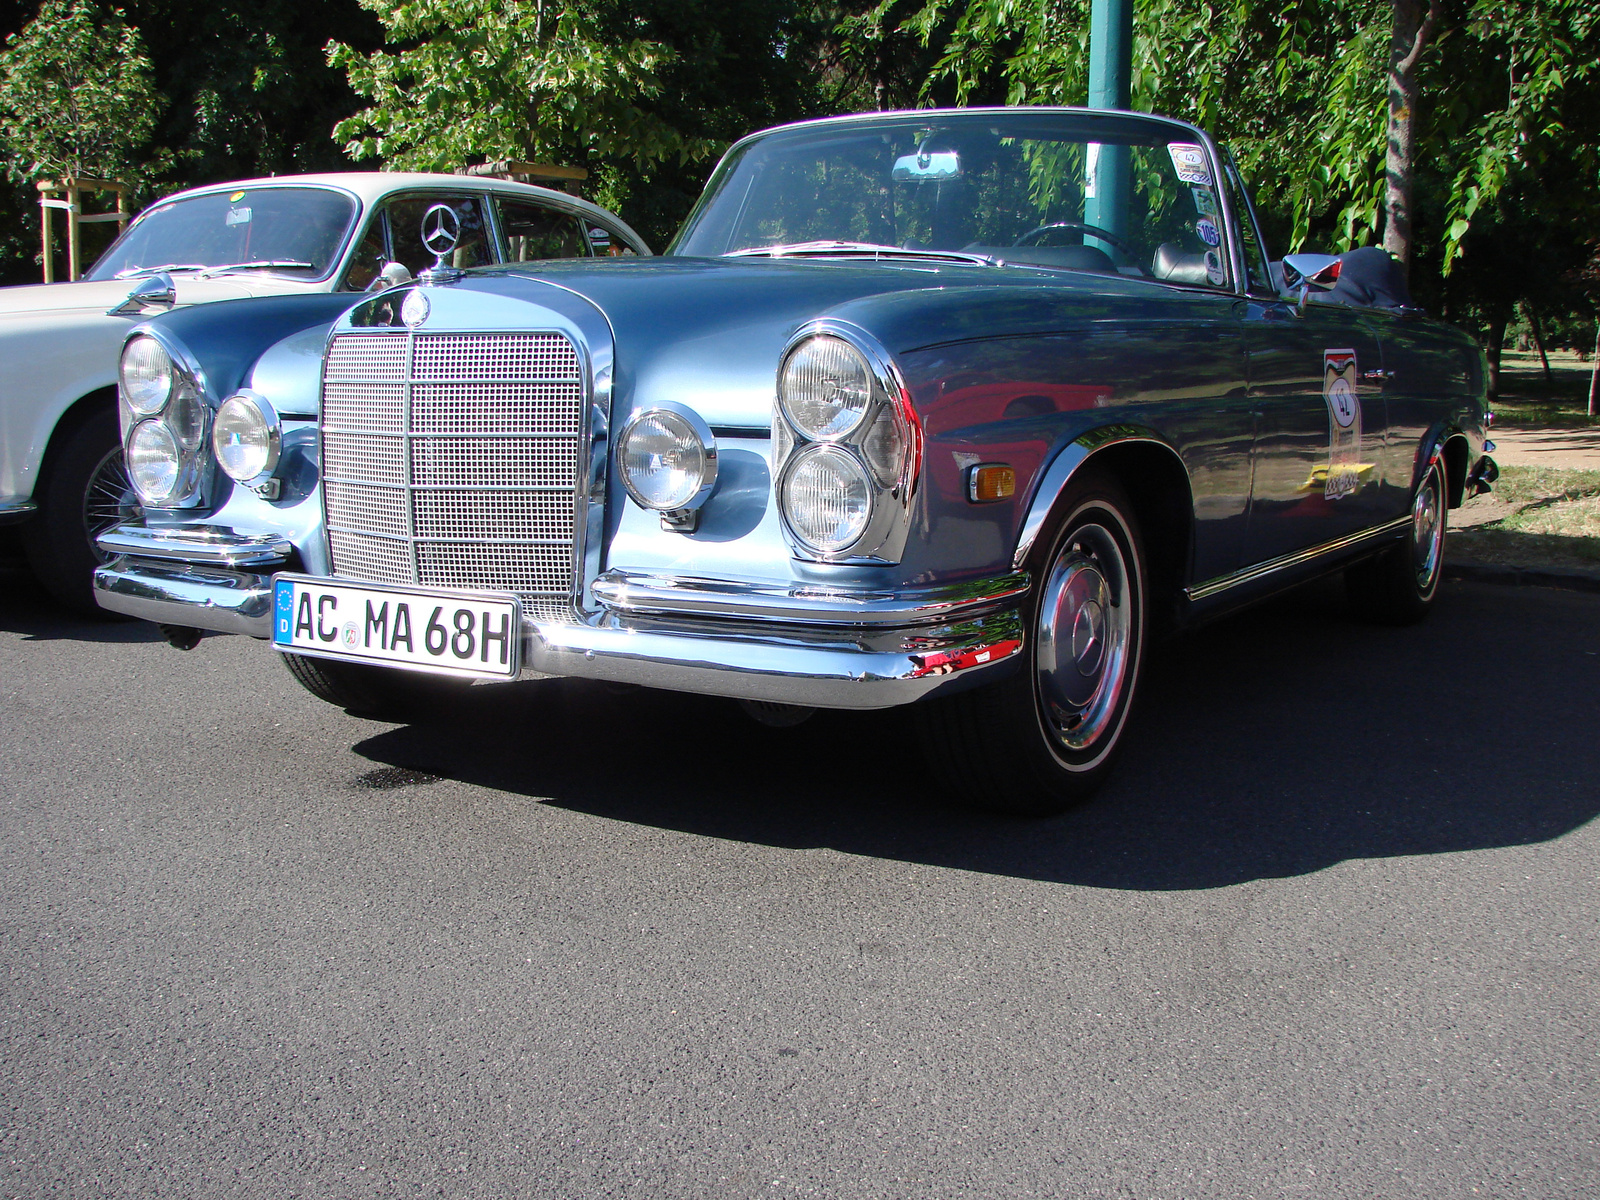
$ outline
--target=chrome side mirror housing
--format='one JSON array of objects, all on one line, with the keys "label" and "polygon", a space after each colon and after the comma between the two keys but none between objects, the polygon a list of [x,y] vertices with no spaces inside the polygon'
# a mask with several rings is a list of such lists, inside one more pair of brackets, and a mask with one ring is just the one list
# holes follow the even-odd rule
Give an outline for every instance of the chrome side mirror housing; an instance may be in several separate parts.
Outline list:
[{"label": "chrome side mirror housing", "polygon": [[131,287],[126,299],[107,311],[107,315],[125,315],[143,312],[147,307],[158,306],[170,309],[175,305],[176,291],[172,276],[165,271],[161,271],[139,280]]},{"label": "chrome side mirror housing", "polygon": [[1341,259],[1335,255],[1304,252],[1285,256],[1281,264],[1282,287],[1280,293],[1283,299],[1296,301],[1302,312],[1312,290],[1325,291],[1331,289],[1336,283],[1340,273]]}]

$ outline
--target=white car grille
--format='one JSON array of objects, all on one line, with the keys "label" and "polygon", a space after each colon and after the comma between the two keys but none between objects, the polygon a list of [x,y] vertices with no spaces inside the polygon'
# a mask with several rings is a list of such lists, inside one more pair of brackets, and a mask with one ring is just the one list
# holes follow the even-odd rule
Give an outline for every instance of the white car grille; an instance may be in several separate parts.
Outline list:
[{"label": "white car grille", "polygon": [[334,575],[355,580],[493,589],[518,593],[527,615],[546,620],[574,620],[577,501],[585,391],[580,356],[570,339],[559,333],[418,334],[387,332],[341,334],[332,340],[324,366],[321,419],[324,502]]}]

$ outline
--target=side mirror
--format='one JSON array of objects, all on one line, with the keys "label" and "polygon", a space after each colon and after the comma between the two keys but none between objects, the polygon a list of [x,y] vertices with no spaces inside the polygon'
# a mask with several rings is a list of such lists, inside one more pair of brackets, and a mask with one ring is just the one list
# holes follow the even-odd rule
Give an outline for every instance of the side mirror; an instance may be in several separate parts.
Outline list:
[{"label": "side mirror", "polygon": [[143,312],[145,308],[152,306],[174,307],[176,298],[176,289],[171,275],[163,270],[136,282],[129,292],[127,298],[107,311],[107,315],[125,315]]},{"label": "side mirror", "polygon": [[1326,291],[1334,286],[1340,274],[1341,260],[1338,256],[1314,253],[1300,253],[1286,256],[1281,262],[1282,288],[1280,294],[1285,300],[1297,300],[1299,307],[1303,310],[1311,290]]}]

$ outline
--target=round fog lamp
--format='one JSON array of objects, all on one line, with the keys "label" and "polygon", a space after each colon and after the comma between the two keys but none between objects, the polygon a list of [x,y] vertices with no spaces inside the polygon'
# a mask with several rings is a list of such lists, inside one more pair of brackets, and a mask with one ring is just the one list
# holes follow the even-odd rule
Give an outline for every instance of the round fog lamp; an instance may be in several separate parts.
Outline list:
[{"label": "round fog lamp", "polygon": [[783,510],[794,534],[818,552],[829,553],[841,551],[861,539],[872,513],[872,488],[865,469],[852,455],[834,446],[818,445],[800,453],[787,475],[783,492]]},{"label": "round fog lamp", "polygon": [[130,341],[123,352],[119,367],[119,380],[123,397],[133,413],[152,416],[163,408],[173,392],[176,375],[173,360],[163,347],[151,336],[139,336]]},{"label": "round fog lamp", "polygon": [[715,448],[708,442],[709,432],[702,433],[687,414],[666,409],[653,409],[639,413],[631,419],[620,437],[619,457],[624,485],[630,496],[644,508],[664,511],[683,510],[708,489],[715,478]]},{"label": "round fog lamp", "polygon": [[244,392],[228,397],[219,408],[213,425],[212,444],[219,465],[228,476],[238,482],[247,483],[271,472],[277,465],[281,447],[281,436],[276,415],[264,399]]},{"label": "round fog lamp", "polygon": [[801,343],[787,358],[780,381],[779,394],[784,411],[797,430],[809,439],[825,440],[840,437],[855,429],[864,417],[872,397],[871,373],[864,358],[852,345],[837,337],[819,334]]},{"label": "round fog lamp", "polygon": [[147,420],[136,425],[129,438],[125,458],[130,479],[143,501],[158,506],[174,498],[178,492],[183,472],[180,448],[171,431],[161,421]]}]

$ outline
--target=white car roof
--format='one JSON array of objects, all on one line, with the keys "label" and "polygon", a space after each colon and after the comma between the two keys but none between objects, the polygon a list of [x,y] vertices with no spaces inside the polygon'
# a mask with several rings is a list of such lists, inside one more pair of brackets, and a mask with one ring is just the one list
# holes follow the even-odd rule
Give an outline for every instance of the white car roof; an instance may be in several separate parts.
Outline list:
[{"label": "white car roof", "polygon": [[649,251],[644,240],[614,213],[590,202],[559,190],[492,177],[434,173],[367,171],[287,175],[227,181],[193,188],[163,196],[138,214],[173,201],[213,193],[277,186],[302,186],[334,188],[354,195],[365,209],[396,192],[438,189],[460,189],[529,197],[550,206],[582,215],[627,236]]}]

